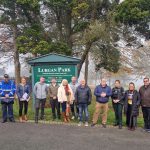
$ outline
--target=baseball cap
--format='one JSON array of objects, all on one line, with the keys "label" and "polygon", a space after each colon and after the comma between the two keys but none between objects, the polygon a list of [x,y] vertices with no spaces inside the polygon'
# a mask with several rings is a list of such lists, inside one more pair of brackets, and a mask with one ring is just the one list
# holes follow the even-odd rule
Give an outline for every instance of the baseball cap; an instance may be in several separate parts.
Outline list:
[{"label": "baseball cap", "polygon": [[4,74],[4,78],[9,78],[9,75],[8,74]]}]

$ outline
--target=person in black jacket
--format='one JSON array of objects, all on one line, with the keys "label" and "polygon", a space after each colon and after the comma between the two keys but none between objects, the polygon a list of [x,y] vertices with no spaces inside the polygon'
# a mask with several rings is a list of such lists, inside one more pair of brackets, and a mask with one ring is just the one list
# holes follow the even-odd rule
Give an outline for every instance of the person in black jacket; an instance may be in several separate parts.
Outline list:
[{"label": "person in black jacket", "polygon": [[85,126],[88,126],[88,116],[89,118],[88,109],[88,105],[91,104],[92,94],[91,95],[91,90],[88,85],[87,86],[85,80],[81,80],[81,82],[79,86],[77,87],[75,95],[75,102],[78,104],[79,108],[79,116],[80,118],[78,126],[81,126],[82,125],[83,117],[83,112],[84,110],[85,118]]},{"label": "person in black jacket", "polygon": [[120,82],[120,80],[116,80],[115,82],[115,86],[112,90],[112,97],[111,95],[112,100],[112,104],[114,109],[115,115],[115,121],[114,126],[118,126],[119,124],[119,129],[122,129],[122,112],[124,100],[124,89],[125,88],[121,87]]},{"label": "person in black jacket", "polygon": [[135,91],[135,86],[133,82],[132,81],[129,85],[129,91],[128,89],[125,93],[125,103],[124,103],[126,118],[126,125],[127,125],[129,130],[134,131],[136,127],[137,123],[137,117],[139,114],[139,106],[141,101],[139,92],[136,89]]}]

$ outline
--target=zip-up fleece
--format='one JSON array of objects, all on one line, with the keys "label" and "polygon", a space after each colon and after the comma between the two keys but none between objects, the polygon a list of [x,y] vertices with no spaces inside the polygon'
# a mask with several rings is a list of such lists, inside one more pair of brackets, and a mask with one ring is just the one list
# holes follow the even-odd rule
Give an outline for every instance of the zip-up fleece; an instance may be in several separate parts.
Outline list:
[{"label": "zip-up fleece", "polygon": [[48,87],[46,83],[43,83],[37,82],[34,87],[33,91],[35,96],[35,98],[40,99],[45,99],[47,97],[48,91]]}]

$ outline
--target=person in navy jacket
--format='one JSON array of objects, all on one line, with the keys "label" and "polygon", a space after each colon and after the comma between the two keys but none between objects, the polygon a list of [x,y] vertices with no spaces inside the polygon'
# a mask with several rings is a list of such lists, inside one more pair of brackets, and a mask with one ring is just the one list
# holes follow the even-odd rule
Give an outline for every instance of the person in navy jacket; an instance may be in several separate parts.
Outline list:
[{"label": "person in navy jacket", "polygon": [[95,91],[94,89],[94,94],[96,97],[96,104],[95,111],[93,117],[93,122],[91,126],[95,126],[98,120],[99,115],[101,110],[103,111],[102,118],[102,125],[105,129],[106,127],[107,120],[108,104],[109,98],[112,94],[111,88],[106,84],[106,79],[102,79],[100,85],[96,86]]},{"label": "person in navy jacket", "polygon": [[5,74],[4,76],[4,80],[2,80],[2,82],[0,84],[0,96],[2,107],[2,116],[3,118],[2,123],[3,123],[7,122],[7,113],[10,121],[11,122],[15,122],[13,112],[14,97],[16,89],[15,83],[9,79],[9,78],[8,74]]},{"label": "person in navy jacket", "polygon": [[[19,102],[19,121],[21,122],[29,120],[27,118],[28,105],[28,102],[30,98],[30,95],[31,91],[30,87],[27,83],[26,77],[22,77],[21,79],[21,83],[17,86],[16,92]],[[23,117],[22,113],[24,107],[24,115]]]}]

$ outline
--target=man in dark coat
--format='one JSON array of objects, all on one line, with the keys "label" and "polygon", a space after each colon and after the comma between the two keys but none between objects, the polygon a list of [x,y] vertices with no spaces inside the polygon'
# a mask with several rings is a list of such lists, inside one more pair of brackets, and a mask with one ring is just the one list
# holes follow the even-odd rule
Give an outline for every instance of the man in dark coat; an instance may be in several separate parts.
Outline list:
[{"label": "man in dark coat", "polygon": [[79,108],[79,113],[80,121],[78,125],[79,126],[83,125],[82,124],[83,118],[83,111],[85,114],[85,126],[88,126],[88,118],[89,120],[88,116],[89,118],[88,110],[88,106],[91,102],[92,96],[91,90],[87,84],[86,84],[85,80],[81,80],[81,82],[79,86],[77,87],[75,95],[75,102],[78,104]]},{"label": "man in dark coat", "polygon": [[129,85],[129,91],[128,89],[125,93],[125,101],[124,105],[126,117],[126,125],[127,125],[129,130],[134,131],[136,127],[137,121],[137,117],[139,114],[139,109],[140,101],[141,101],[139,92],[136,89],[135,91],[135,86],[133,82],[132,81]]},{"label": "man in dark coat", "polygon": [[141,103],[143,115],[144,121],[144,130],[148,132],[150,132],[150,85],[149,78],[145,77],[143,81],[144,81],[144,85],[140,88],[139,92],[141,97]]}]

